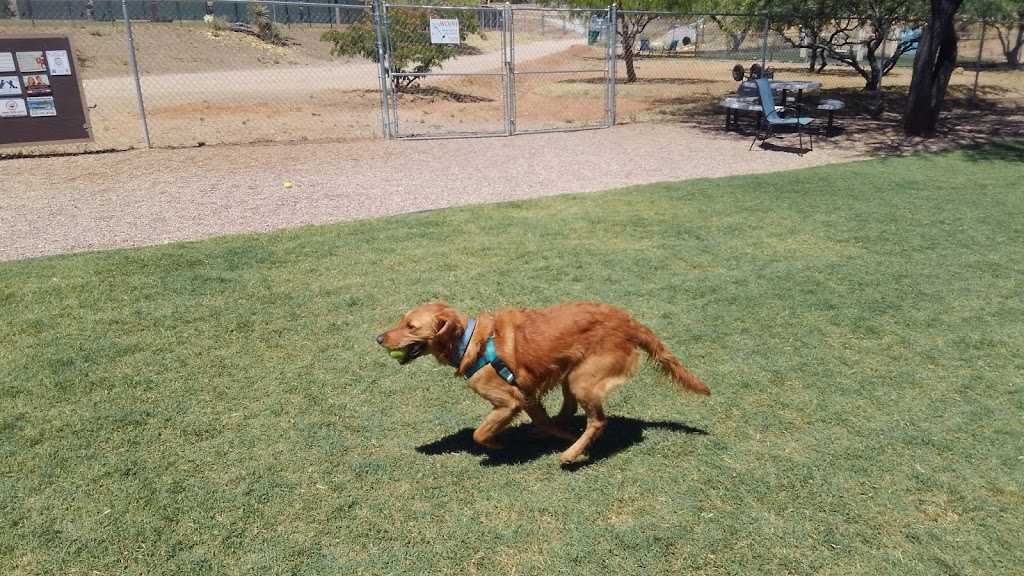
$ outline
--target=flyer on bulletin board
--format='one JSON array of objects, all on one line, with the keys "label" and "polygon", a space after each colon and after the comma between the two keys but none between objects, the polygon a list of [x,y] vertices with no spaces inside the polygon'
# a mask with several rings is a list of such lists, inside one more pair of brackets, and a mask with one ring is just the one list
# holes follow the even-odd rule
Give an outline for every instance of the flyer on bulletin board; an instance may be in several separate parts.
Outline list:
[{"label": "flyer on bulletin board", "polygon": [[27,116],[27,110],[25,101],[21,98],[13,98],[11,99],[0,99],[0,118],[8,118],[23,117]]},{"label": "flyer on bulletin board", "polygon": [[0,52],[0,72],[15,72],[17,69],[15,64],[13,53],[9,52]]},{"label": "flyer on bulletin board", "polygon": [[52,96],[46,96],[44,97],[31,97],[27,98],[27,106],[30,117],[41,117],[56,116],[57,114],[55,103]]},{"label": "flyer on bulletin board", "polygon": [[27,75],[23,77],[23,83],[27,94],[31,96],[44,95],[51,94],[52,90],[51,89],[50,82],[47,75],[43,74],[44,75]]},{"label": "flyer on bulletin board", "polygon": [[45,52],[46,58],[49,68],[49,74],[55,76],[62,76],[71,75],[71,69],[67,51],[63,50],[49,50]]},{"label": "flyer on bulletin board", "polygon": [[22,94],[21,85],[18,76],[0,76],[0,96],[18,96]]},{"label": "flyer on bulletin board", "polygon": [[46,62],[42,51],[32,51],[28,52],[17,52],[18,69],[22,72],[41,72],[46,70]]}]

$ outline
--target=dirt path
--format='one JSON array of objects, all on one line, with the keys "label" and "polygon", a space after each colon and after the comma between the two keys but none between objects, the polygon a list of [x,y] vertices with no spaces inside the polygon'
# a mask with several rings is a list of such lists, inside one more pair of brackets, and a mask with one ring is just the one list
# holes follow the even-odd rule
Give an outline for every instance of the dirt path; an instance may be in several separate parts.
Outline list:
[{"label": "dirt path", "polygon": [[[378,66],[375,62],[339,60],[316,65],[206,72],[151,74],[141,75],[143,98],[165,104],[211,100],[249,99],[254,92],[264,99],[276,97],[294,98],[296,93],[309,93],[322,90],[380,90]],[[95,99],[121,98],[134,104],[135,98],[134,81],[130,76],[91,79],[83,81],[86,93]],[[437,73],[465,74],[470,73],[501,72],[501,53],[488,53],[479,55],[463,56],[446,63]],[[534,42],[516,51],[516,63],[524,63],[558,53],[582,42],[577,39]]]}]

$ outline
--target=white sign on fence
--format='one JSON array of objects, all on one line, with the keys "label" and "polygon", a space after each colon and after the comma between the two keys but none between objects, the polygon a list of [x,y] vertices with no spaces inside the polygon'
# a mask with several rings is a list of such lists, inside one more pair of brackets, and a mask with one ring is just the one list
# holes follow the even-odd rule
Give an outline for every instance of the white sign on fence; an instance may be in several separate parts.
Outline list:
[{"label": "white sign on fence", "polygon": [[458,19],[430,19],[431,44],[460,44],[459,22]]}]

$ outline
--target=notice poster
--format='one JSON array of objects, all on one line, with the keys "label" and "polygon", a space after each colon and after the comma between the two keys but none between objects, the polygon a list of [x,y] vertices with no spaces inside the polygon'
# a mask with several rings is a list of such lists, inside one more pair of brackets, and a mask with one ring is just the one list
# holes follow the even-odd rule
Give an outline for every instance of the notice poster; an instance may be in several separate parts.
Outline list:
[{"label": "notice poster", "polygon": [[46,70],[46,62],[42,51],[32,51],[30,52],[17,52],[17,59],[18,67],[21,72],[42,72]]},{"label": "notice poster", "polygon": [[71,75],[71,69],[67,51],[63,50],[49,50],[45,52],[47,61],[49,68],[49,74],[55,76],[62,76]]},{"label": "notice poster", "polygon": [[24,99],[20,98],[15,98],[13,99],[0,99],[0,118],[4,118],[23,117],[27,116],[27,109]]},{"label": "notice poster", "polygon": [[14,58],[13,53],[9,52],[0,52],[0,72],[15,72],[16,70]]},{"label": "notice poster", "polygon": [[19,96],[22,94],[21,85],[18,76],[0,76],[0,96]]},{"label": "notice poster", "polygon": [[45,96],[43,97],[31,97],[27,98],[27,106],[30,117],[37,117],[56,116],[57,114],[53,96]]},{"label": "notice poster", "polygon": [[27,75],[22,78],[26,93],[31,96],[52,94],[52,92],[49,79],[47,75]]}]

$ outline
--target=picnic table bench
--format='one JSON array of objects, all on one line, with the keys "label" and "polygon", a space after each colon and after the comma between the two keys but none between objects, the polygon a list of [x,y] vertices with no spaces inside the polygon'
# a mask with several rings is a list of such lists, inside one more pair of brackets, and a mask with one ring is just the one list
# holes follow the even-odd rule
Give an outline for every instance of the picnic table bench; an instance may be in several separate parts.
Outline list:
[{"label": "picnic table bench", "polygon": [[828,99],[820,101],[817,107],[818,110],[828,111],[828,121],[826,131],[827,133],[831,133],[833,126],[833,118],[835,111],[845,109],[845,104],[842,100]]},{"label": "picnic table bench", "polygon": [[738,116],[741,111],[745,111],[754,112],[757,116],[758,124],[760,124],[761,103],[756,97],[727,97],[718,104],[726,110],[725,127],[727,129],[738,124]]},{"label": "picnic table bench", "polygon": [[[751,112],[757,115],[758,127],[760,123],[761,105],[757,98],[728,97],[719,102],[719,106],[726,109],[725,126],[727,130],[737,125],[739,113],[744,111]],[[828,113],[826,133],[831,134],[833,130],[835,112],[845,108],[845,104],[842,100],[830,99],[820,100],[817,106],[818,110]]]}]

